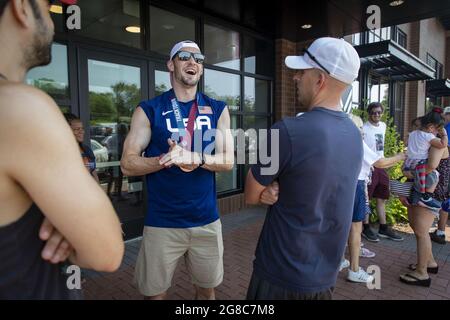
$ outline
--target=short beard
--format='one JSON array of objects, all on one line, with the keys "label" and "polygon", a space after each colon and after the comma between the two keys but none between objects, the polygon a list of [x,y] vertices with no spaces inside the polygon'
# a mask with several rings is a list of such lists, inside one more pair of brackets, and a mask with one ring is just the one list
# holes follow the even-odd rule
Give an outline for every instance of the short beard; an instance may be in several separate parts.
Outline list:
[{"label": "short beard", "polygon": [[36,30],[33,39],[33,43],[29,47],[25,49],[24,56],[24,63],[27,69],[28,70],[35,67],[48,65],[51,61],[51,49],[53,37],[45,23],[38,6],[35,0],[30,0],[30,4],[32,8],[33,13],[36,20]]}]

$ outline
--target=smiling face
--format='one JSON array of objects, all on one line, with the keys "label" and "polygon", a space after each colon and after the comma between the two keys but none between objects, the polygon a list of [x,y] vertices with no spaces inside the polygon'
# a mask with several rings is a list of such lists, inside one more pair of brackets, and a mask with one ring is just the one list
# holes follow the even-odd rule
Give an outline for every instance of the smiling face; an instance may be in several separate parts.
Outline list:
[{"label": "smiling face", "polygon": [[84,130],[83,123],[79,120],[73,120],[70,122],[70,126],[72,130],[77,141],[77,142],[82,143],[84,138]]},{"label": "smiling face", "polygon": [[383,109],[380,107],[376,107],[371,110],[369,114],[369,118],[370,122],[374,124],[378,124],[381,120],[382,115],[383,113]]},{"label": "smiling face", "polygon": [[[175,81],[187,87],[192,87],[197,86],[203,73],[203,65],[196,62],[192,57],[187,61],[181,61],[177,54],[172,60],[167,63],[169,71],[173,73],[173,77]],[[199,49],[191,48],[183,48],[182,51],[194,53],[200,53]]]}]

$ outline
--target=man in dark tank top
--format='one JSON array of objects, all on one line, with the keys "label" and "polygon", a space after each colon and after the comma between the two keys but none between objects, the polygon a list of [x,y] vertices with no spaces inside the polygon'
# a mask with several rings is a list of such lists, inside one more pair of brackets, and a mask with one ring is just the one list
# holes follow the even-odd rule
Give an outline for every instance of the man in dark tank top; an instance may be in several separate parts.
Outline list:
[{"label": "man in dark tank top", "polygon": [[[124,249],[119,220],[108,198],[85,169],[74,137],[60,110],[53,100],[42,91],[23,84],[26,73],[32,68],[50,63],[54,27],[49,11],[52,1],[46,0],[30,0],[24,1],[0,0],[0,104],[0,209],[0,299],[68,299],[79,298],[79,288],[68,280],[68,275],[76,274],[77,267],[109,272],[115,271],[120,265]],[[66,274],[66,265],[72,265],[73,273]],[[60,0],[65,4],[74,4],[77,0]]]}]

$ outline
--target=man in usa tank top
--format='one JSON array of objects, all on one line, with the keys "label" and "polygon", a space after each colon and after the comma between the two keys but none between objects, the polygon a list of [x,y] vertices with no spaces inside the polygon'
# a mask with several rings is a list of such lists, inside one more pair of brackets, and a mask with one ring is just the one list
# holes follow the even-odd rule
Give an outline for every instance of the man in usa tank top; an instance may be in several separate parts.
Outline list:
[{"label": "man in usa tank top", "polygon": [[[203,57],[197,44],[191,41],[183,41],[173,46],[167,66],[170,73],[172,89],[148,101],[141,102],[136,109],[132,118],[131,129],[125,142],[121,165],[122,171],[129,176],[146,175],[148,194],[148,208],[145,219],[145,225],[142,244],[136,264],[135,281],[140,292],[149,299],[163,299],[170,286],[174,271],[180,258],[184,257],[194,285],[196,289],[196,298],[215,299],[214,288],[223,281],[223,245],[220,220],[216,202],[215,172],[231,170],[234,164],[234,151],[233,140],[230,130],[230,118],[228,109],[224,102],[217,101],[197,91],[198,83],[203,73]],[[212,143],[214,151],[210,152]]]}]

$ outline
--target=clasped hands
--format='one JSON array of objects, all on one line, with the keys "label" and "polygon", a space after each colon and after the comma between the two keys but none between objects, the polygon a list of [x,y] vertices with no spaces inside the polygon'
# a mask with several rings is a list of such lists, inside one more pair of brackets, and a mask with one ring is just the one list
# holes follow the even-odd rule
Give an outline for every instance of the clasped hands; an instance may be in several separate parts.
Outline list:
[{"label": "clasped hands", "polygon": [[174,165],[178,166],[182,170],[186,172],[190,172],[196,169],[201,165],[202,159],[200,153],[194,152],[189,151],[181,147],[181,146],[171,139],[168,139],[169,149],[168,154],[163,154],[158,163],[166,168],[168,168]]}]

